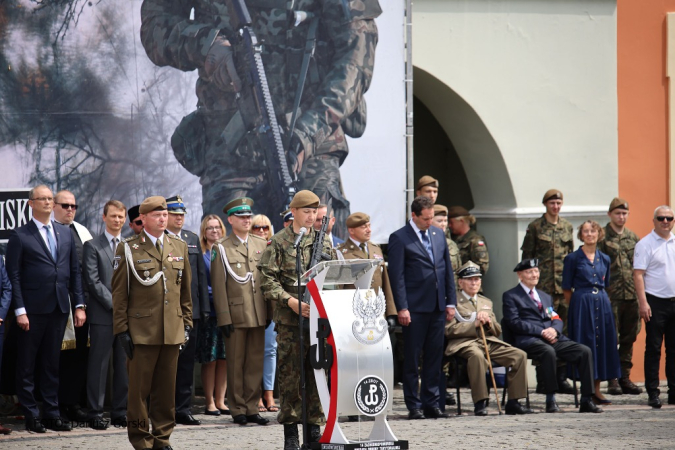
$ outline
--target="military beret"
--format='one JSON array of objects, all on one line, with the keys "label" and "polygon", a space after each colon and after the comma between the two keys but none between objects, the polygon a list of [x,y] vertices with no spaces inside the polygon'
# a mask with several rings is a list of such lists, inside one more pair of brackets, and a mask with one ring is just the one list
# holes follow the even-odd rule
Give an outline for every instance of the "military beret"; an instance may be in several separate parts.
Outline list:
[{"label": "military beret", "polygon": [[319,197],[311,191],[307,190],[301,190],[295,194],[290,204],[290,208],[318,208],[320,201]]},{"label": "military beret", "polygon": [[294,220],[294,217],[290,209],[288,209],[283,212],[279,214],[283,217],[283,222],[286,222]]},{"label": "military beret", "polygon": [[545,194],[543,198],[542,203],[546,203],[549,200],[554,199],[563,200],[563,196],[562,192],[556,189],[549,189]]},{"label": "military beret", "polygon": [[531,258],[533,259],[524,259],[520,262],[518,263],[514,269],[514,272],[517,272],[530,269],[533,268],[538,267],[539,260],[535,258]]},{"label": "military beret", "polygon": [[173,214],[187,214],[186,208],[180,195],[177,195],[166,199],[168,213]]},{"label": "military beret", "polygon": [[347,228],[354,228],[359,227],[369,222],[370,222],[370,217],[366,214],[361,212],[357,212],[350,215],[346,220],[346,224]]},{"label": "military beret", "polygon": [[417,189],[418,190],[426,186],[432,186],[438,189],[439,185],[439,184],[438,180],[428,175],[426,175],[421,177],[418,181],[416,190]]},{"label": "military beret", "polygon": [[132,222],[138,218],[140,213],[139,212],[140,205],[136,205],[128,209],[128,213],[129,221]]},{"label": "military beret", "polygon": [[226,204],[222,211],[228,215],[228,216],[232,215],[239,216],[252,216],[252,211],[251,207],[254,203],[253,199],[246,197],[241,197],[233,200]]},{"label": "military beret", "polygon": [[140,204],[139,211],[140,214],[146,214],[153,211],[158,211],[167,210],[167,206],[165,198],[161,196],[152,196],[147,198]]},{"label": "military beret", "polygon": [[622,209],[629,210],[629,206],[627,201],[624,199],[617,197],[615,197],[610,204],[609,208],[609,212],[613,211],[615,209]]},{"label": "military beret", "polygon": [[459,206],[452,206],[448,208],[448,218],[454,218],[459,217],[466,216],[470,215],[469,211],[464,208],[465,207]]},{"label": "military beret", "polygon": [[479,266],[471,261],[469,261],[463,265],[457,270],[457,274],[459,278],[482,277]]},{"label": "military beret", "polygon": [[448,214],[448,208],[442,205],[438,204],[434,204],[434,208],[433,206],[434,212],[434,216],[441,215],[447,216]]}]

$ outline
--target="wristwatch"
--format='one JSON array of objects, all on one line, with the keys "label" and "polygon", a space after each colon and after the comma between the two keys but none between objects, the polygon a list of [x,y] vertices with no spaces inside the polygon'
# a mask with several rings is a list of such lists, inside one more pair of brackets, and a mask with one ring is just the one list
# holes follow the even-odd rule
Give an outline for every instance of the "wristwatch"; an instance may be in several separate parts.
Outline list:
[{"label": "wristwatch", "polygon": [[77,306],[76,305],[76,309],[80,309],[84,311],[86,311],[87,307],[86,304],[81,305]]}]

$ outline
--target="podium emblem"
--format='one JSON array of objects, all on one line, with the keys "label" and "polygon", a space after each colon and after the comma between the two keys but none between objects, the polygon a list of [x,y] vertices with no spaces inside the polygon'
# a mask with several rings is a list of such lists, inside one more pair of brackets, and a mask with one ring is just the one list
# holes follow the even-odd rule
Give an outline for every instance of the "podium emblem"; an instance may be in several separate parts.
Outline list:
[{"label": "podium emblem", "polygon": [[352,305],[354,315],[356,318],[352,324],[352,331],[355,338],[361,343],[367,345],[372,345],[380,342],[387,333],[387,323],[384,317],[386,304],[381,288],[376,296],[372,289],[363,290],[357,289],[354,296]]},{"label": "podium emblem", "polygon": [[373,376],[366,376],[360,380],[356,387],[354,397],[357,408],[365,415],[370,416],[378,415],[386,406],[388,397],[388,391],[385,383],[379,377]]}]

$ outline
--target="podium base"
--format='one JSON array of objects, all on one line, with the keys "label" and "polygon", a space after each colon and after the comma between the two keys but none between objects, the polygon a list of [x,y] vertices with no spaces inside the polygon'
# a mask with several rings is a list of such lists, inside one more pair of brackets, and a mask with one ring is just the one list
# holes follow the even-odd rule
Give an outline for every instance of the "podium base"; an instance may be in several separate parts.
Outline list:
[{"label": "podium base", "polygon": [[408,440],[399,440],[397,441],[374,441],[352,442],[347,444],[317,443],[311,443],[308,448],[314,450],[353,450],[357,449],[380,450],[408,450]]}]

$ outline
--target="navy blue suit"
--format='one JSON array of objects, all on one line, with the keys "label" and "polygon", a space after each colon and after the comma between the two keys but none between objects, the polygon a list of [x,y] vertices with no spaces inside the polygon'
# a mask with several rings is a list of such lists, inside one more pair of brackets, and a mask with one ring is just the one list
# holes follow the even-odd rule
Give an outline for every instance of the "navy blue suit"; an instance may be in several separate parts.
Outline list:
[{"label": "navy blue suit", "polygon": [[[58,399],[60,350],[70,307],[79,304],[85,304],[82,287],[75,241],[69,228],[52,221],[52,227],[57,246],[57,261],[54,260],[36,224],[32,220],[27,224],[12,231],[7,246],[6,262],[7,270],[12,287],[12,309],[25,308],[29,322],[29,331],[18,330],[17,387],[17,396],[24,409],[27,420],[40,417],[39,410],[34,395],[34,375],[37,358],[40,358],[40,386],[43,399],[44,418],[60,417]],[[69,302],[69,290],[74,298]]]},{"label": "navy blue suit", "polygon": [[[0,257],[0,319],[5,320],[10,306],[12,293],[11,284],[8,277],[2,257]],[[0,373],[2,372],[1,368],[2,360],[4,337],[6,326],[5,328],[4,323],[0,325]]]},{"label": "navy blue suit", "polygon": [[[439,382],[443,350],[446,307],[456,304],[454,278],[447,245],[443,231],[433,226],[426,232],[430,239],[434,260],[432,261],[412,226],[408,224],[390,235],[388,248],[389,262],[388,271],[395,303],[398,311],[408,309],[412,320],[408,326],[403,327],[404,347],[403,387],[407,409],[428,409],[441,407],[439,403]],[[422,351],[424,355],[422,372],[421,391],[418,396],[418,364]]]},{"label": "navy blue suit", "polygon": [[[558,390],[557,359],[574,363],[578,369],[582,395],[590,395],[594,393],[594,386],[591,350],[587,346],[574,342],[562,334],[563,322],[554,314],[552,298],[544,292],[537,290],[542,306],[541,312],[536,304],[520,284],[505,292],[502,299],[503,311],[503,317],[502,326],[505,338],[513,345],[525,351],[529,358],[539,360],[542,373],[542,381],[545,393],[554,393]],[[542,331],[552,326],[557,332],[559,340],[553,344],[546,341],[541,335]]]}]

